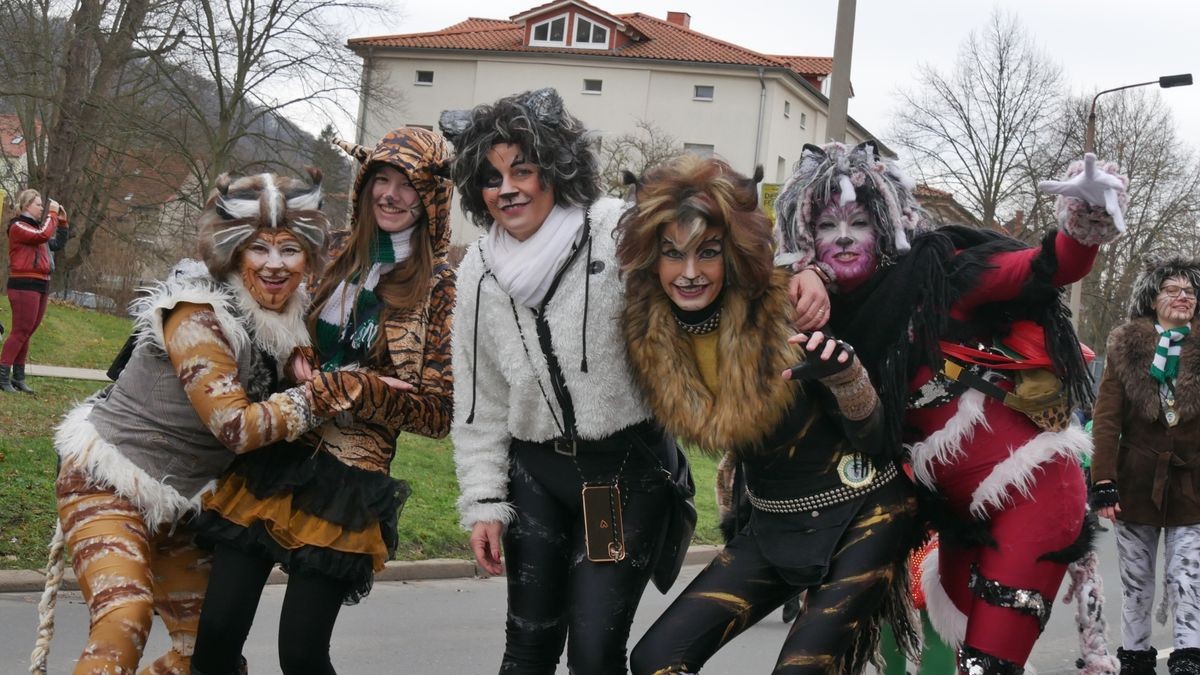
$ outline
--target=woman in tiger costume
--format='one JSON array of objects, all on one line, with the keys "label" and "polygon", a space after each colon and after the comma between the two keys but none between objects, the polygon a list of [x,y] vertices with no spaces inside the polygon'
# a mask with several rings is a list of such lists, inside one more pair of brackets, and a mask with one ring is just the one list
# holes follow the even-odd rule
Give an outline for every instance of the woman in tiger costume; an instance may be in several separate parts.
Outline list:
[{"label": "woman in tiger costume", "polygon": [[[279,629],[279,660],[283,673],[334,673],[329,654],[330,637],[341,605],[355,603],[370,591],[374,575],[396,551],[398,513],[409,493],[408,485],[389,476],[397,438],[403,430],[435,438],[448,434],[452,412],[452,375],[450,363],[450,318],[455,299],[454,273],[447,262],[451,183],[441,175],[449,152],[442,138],[431,131],[405,127],[390,132],[373,148],[342,144],[362,163],[354,187],[355,200],[350,240],[316,290],[309,320],[318,374],[352,368],[354,376],[342,377],[337,404],[351,413],[334,416],[293,447],[282,447],[235,464],[206,504],[199,523],[203,543],[215,546],[214,569],[201,621],[192,673],[218,675],[235,672],[268,574],[277,562],[290,574]],[[311,377],[314,369],[302,360],[292,360],[298,378]]]},{"label": "woman in tiger costume", "polygon": [[[58,429],[54,446],[62,462],[55,488],[61,528],[51,549],[60,555],[64,538],[92,620],[87,643],[74,672],[135,672],[156,611],[171,635],[171,649],[142,672],[187,674],[210,567],[210,557],[193,544],[193,517],[221,474],[236,457],[275,442],[296,440],[318,420],[348,409],[337,393],[367,377],[358,373],[328,373],[291,389],[280,385],[281,368],[295,349],[310,343],[303,319],[309,297],[299,288],[303,277],[319,266],[327,229],[320,205],[320,174],[313,170],[313,183],[264,173],[235,180],[222,176],[199,219],[201,263],[187,260],[175,267],[168,279],[134,303],[135,330],[131,352],[122,357],[116,382],[70,411]],[[53,632],[53,596],[62,566],[53,558],[32,672],[45,672],[49,639]]]}]

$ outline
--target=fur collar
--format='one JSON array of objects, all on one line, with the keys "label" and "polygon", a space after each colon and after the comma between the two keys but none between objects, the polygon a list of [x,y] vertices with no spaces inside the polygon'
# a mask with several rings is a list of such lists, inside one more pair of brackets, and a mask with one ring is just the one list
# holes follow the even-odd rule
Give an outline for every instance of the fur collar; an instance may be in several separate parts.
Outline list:
[{"label": "fur collar", "polygon": [[253,342],[261,349],[272,356],[280,366],[286,364],[294,349],[311,345],[305,319],[309,303],[308,293],[302,288],[296,290],[280,312],[264,309],[251,295],[238,274],[229,275],[226,283],[232,291],[237,308],[246,321],[247,329]]},{"label": "fur collar", "polygon": [[[1125,396],[1140,418],[1152,421],[1157,420],[1160,414],[1159,385],[1149,374],[1149,368],[1158,340],[1153,318],[1138,318],[1121,325],[1112,332],[1108,339],[1106,368],[1112,368],[1124,387]],[[1183,340],[1179,374],[1176,380],[1176,408],[1182,421],[1200,416],[1200,320],[1193,319],[1189,336]]]},{"label": "fur collar", "polygon": [[719,391],[710,393],[702,380],[687,334],[677,326],[669,301],[655,278],[632,283],[623,323],[632,364],[654,414],[669,432],[715,454],[729,449],[742,453],[757,448],[778,425],[795,400],[798,385],[780,378],[780,373],[800,360],[799,352],[785,342],[794,333],[789,322],[793,311],[786,292],[786,272],[776,271],[768,291],[758,300],[749,300],[734,288],[725,290],[718,334],[718,361]]}]

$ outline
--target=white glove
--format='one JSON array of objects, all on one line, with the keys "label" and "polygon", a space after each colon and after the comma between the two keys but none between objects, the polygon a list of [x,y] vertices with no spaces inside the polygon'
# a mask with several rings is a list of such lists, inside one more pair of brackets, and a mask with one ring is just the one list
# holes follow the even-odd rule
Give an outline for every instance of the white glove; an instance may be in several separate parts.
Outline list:
[{"label": "white glove", "polygon": [[1079,199],[1095,207],[1104,207],[1113,220],[1113,224],[1119,233],[1123,233],[1126,229],[1118,198],[1125,188],[1121,180],[1116,175],[1096,170],[1096,157],[1094,153],[1087,153],[1084,157],[1084,166],[1083,171],[1063,181],[1043,180],[1038,183],[1038,189],[1043,192]]}]

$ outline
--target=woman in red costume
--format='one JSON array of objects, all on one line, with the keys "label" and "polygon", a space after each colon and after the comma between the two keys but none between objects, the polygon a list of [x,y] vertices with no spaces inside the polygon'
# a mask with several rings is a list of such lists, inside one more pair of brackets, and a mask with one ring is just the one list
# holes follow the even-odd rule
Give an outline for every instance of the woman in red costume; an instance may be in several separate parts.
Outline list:
[{"label": "woman in red costume", "polygon": [[1061,288],[1086,276],[1101,245],[1121,233],[1126,180],[1091,156],[1072,165],[1064,182],[1044,182],[1039,188],[1060,195],[1055,207],[1060,225],[1035,248],[993,231],[953,226],[919,233],[922,213],[911,193],[913,183],[868,142],[852,148],[839,144],[807,147],[776,203],[781,264],[818,269],[832,281],[830,331],[856,348],[883,399],[892,442],[908,443],[915,477],[931,508],[926,509],[940,535],[940,551],[926,558],[922,579],[931,620],[941,635],[958,648],[958,670],[972,674],[1019,674],[1046,622],[1068,564],[1090,550],[1090,528],[1084,527],[1086,492],[1076,455],[1090,451],[1090,438],[1079,428],[1065,424],[1071,406],[1089,402],[1091,391],[1083,355],[1061,299]]}]

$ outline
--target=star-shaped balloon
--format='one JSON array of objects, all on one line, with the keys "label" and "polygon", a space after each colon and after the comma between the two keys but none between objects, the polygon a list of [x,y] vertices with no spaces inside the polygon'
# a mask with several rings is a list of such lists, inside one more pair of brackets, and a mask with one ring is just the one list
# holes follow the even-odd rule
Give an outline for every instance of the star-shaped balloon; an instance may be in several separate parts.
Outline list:
[{"label": "star-shaped balloon", "polygon": [[1117,231],[1123,233],[1126,229],[1118,199],[1120,193],[1125,189],[1120,179],[1114,175],[1096,168],[1096,155],[1088,152],[1084,157],[1083,171],[1063,181],[1043,180],[1038,183],[1038,189],[1042,192],[1076,198],[1084,201],[1093,206],[1104,207],[1112,218]]}]

